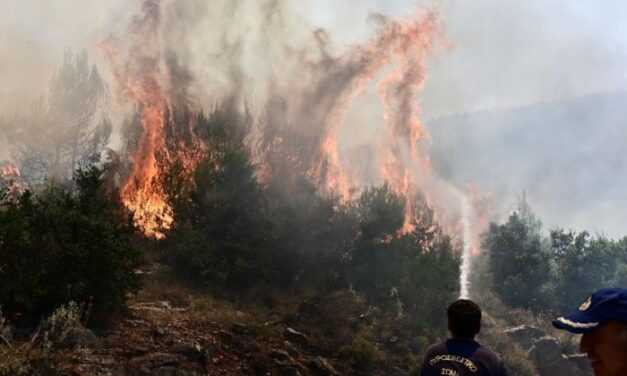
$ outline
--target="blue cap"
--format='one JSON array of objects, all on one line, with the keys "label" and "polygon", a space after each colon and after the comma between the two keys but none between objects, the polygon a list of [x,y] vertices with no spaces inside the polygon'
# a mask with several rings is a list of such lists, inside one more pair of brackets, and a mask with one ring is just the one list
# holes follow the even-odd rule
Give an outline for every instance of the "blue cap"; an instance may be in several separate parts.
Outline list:
[{"label": "blue cap", "polygon": [[627,289],[616,288],[600,289],[580,305],[579,309],[564,317],[559,317],[552,322],[556,328],[566,330],[572,333],[580,334],[590,332],[604,323],[610,321],[618,321],[627,322]]}]

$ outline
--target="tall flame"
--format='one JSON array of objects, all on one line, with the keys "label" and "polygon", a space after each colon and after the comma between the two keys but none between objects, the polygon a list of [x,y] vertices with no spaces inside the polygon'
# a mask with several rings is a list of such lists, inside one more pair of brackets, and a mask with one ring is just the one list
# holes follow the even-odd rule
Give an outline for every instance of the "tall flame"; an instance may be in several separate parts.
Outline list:
[{"label": "tall flame", "polygon": [[358,72],[345,93],[337,102],[328,120],[324,137],[321,144],[321,154],[326,168],[325,183],[327,189],[335,190],[345,199],[350,199],[352,180],[348,169],[342,166],[339,156],[337,134],[345,115],[355,98],[364,92],[370,83],[375,81],[380,74],[388,72],[377,84],[379,95],[384,107],[385,138],[379,142],[379,172],[382,180],[387,181],[395,192],[405,197],[405,218],[402,233],[411,232],[414,228],[415,215],[414,210],[414,200],[419,190],[420,179],[431,173],[430,161],[426,153],[419,151],[419,142],[429,138],[419,118],[418,96],[425,79],[425,59],[432,50],[439,31],[438,17],[433,11],[421,11],[404,22],[396,22],[380,18],[381,29],[377,36],[367,44],[359,49],[357,54],[349,64],[355,65]]},{"label": "tall flame", "polygon": [[[161,10],[159,0],[148,0],[143,3],[143,16],[135,19],[130,28],[130,41],[127,45],[118,39],[110,38],[101,44],[101,48],[104,52],[111,66],[113,74],[119,86],[122,97],[135,103],[141,113],[142,132],[135,153],[131,157],[133,163],[131,171],[121,190],[121,198],[126,207],[133,212],[135,224],[148,236],[162,238],[173,222],[173,212],[158,181],[162,172],[157,160],[157,153],[168,153],[165,147],[164,132],[166,120],[166,113],[169,103],[164,87],[165,74],[162,65],[162,54],[159,29]],[[125,61],[121,61],[124,54]]]},{"label": "tall flame", "polygon": [[[337,137],[355,100],[372,86],[376,87],[383,107],[383,136],[377,142],[376,154],[378,179],[388,182],[393,191],[405,198],[404,223],[400,233],[412,232],[418,220],[414,204],[417,195],[425,192],[425,182],[432,172],[427,151],[421,149],[421,144],[430,139],[419,118],[419,95],[426,77],[425,59],[433,50],[440,32],[439,18],[434,11],[420,9],[415,15],[401,22],[378,16],[379,30],[375,37],[338,58],[325,57],[315,68],[320,69],[313,73],[313,97],[325,99],[309,104],[306,93],[294,90],[293,96],[301,95],[304,105],[295,112],[306,118],[308,106],[320,106],[310,113],[323,113],[321,117],[313,116],[307,124],[320,129],[313,131],[314,147],[312,160],[303,162],[304,168],[322,190],[334,192],[344,200],[350,200],[355,192],[356,182],[366,180],[342,160]],[[164,133],[168,125],[169,93],[177,90],[171,82],[161,37],[162,0],[143,0],[143,13],[133,21],[126,40],[111,38],[101,44],[121,93],[121,97],[135,104],[141,112],[141,124],[143,131],[131,159],[133,163],[130,173],[121,190],[122,201],[134,214],[135,222],[147,235],[162,238],[174,222],[173,212],[165,197],[160,181],[163,174],[161,159],[182,159],[186,169],[193,170],[195,163],[188,163],[185,154],[169,147],[171,143]],[[261,161],[260,180],[273,172],[270,165]],[[287,82],[286,88],[299,88],[300,83]],[[324,97],[330,86],[331,96]]]},{"label": "tall flame", "polygon": [[0,162],[0,188],[5,188],[10,196],[14,197],[18,195],[24,191],[25,187],[22,180],[22,176],[20,171],[18,167],[12,163],[4,161],[6,162]]}]

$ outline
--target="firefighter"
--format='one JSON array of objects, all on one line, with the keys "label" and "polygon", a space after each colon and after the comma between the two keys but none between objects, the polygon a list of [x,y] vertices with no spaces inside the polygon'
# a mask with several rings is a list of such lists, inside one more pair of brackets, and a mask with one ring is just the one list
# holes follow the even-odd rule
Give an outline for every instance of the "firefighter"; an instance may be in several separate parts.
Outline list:
[{"label": "firefighter", "polygon": [[474,337],[480,332],[482,312],[478,305],[470,300],[460,299],[451,304],[447,309],[448,327],[452,337],[441,343],[428,347],[421,370],[421,376],[439,376],[443,375],[452,376],[505,376],[506,372],[503,362],[495,353],[476,342]]},{"label": "firefighter", "polygon": [[575,334],[582,334],[580,345],[581,352],[586,353],[596,376],[627,376],[627,289],[610,288],[600,290],[596,292],[582,303],[578,309],[567,316],[554,319],[553,324],[556,328],[566,330]]}]

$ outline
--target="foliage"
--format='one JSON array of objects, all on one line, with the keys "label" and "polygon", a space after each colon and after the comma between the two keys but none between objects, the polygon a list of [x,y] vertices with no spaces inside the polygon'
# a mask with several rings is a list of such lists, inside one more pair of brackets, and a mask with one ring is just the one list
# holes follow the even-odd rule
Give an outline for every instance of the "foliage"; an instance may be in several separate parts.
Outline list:
[{"label": "foliage", "polygon": [[605,238],[598,238],[594,239],[585,231],[578,233],[558,229],[551,232],[551,248],[558,272],[554,279],[556,300],[558,309],[564,311],[570,310],[581,303],[586,294],[590,294],[601,287],[612,286],[615,281],[618,266],[617,249],[615,243]]},{"label": "foliage", "polygon": [[172,168],[164,183],[165,189],[175,210],[175,226],[162,244],[165,255],[179,275],[201,285],[234,291],[264,285],[322,290],[336,290],[352,286],[373,304],[398,310],[398,314],[421,317],[422,325],[445,328],[442,313],[458,292],[459,260],[449,238],[443,234],[433,219],[433,213],[419,196],[415,201],[416,216],[421,219],[408,234],[401,234],[404,218],[404,199],[392,191],[388,185],[367,188],[353,201],[343,202],[337,197],[321,194],[303,171],[283,170],[274,166],[273,174],[261,183],[257,174],[259,169],[252,163],[245,140],[249,124],[246,116],[238,116],[228,107],[219,107],[209,115],[186,115],[184,123],[192,119],[192,132],[202,139],[207,151],[191,178],[191,184],[185,184],[184,168]]},{"label": "foliage", "polygon": [[489,229],[484,239],[484,247],[489,250],[490,256],[489,261],[494,283],[493,287],[503,302],[512,307],[539,309],[547,303],[543,298],[543,290],[550,277],[550,256],[543,244],[540,230],[542,225],[534,216],[524,198],[519,203],[519,209],[511,215],[506,223],[502,225],[491,224]]},{"label": "foliage", "polygon": [[523,200],[518,210],[511,215],[506,223],[499,225],[492,223],[484,238],[483,246],[488,252],[488,264],[487,271],[491,279],[490,284],[501,300],[510,307],[530,309],[537,313],[543,311],[567,311],[580,304],[586,297],[596,290],[604,287],[621,286],[627,278],[627,249],[625,240],[616,241],[601,237],[592,237],[586,230],[579,233],[558,228],[551,231],[548,237],[543,235],[540,222],[536,219],[527,203]]},{"label": "foliage", "polygon": [[448,304],[456,298],[459,290],[459,259],[456,255],[449,238],[445,236],[432,220],[432,212],[417,198],[415,207],[422,212],[422,222],[414,224],[415,228],[410,233],[399,235],[404,219],[404,204],[401,197],[392,192],[388,185],[366,189],[356,202],[355,209],[359,232],[352,249],[349,266],[350,281],[358,291],[362,292],[375,304],[385,306],[401,306],[413,317],[420,317],[422,326],[443,329],[445,324],[442,313]]},{"label": "foliage", "polygon": [[217,111],[209,117],[199,116],[196,125],[196,132],[206,139],[209,151],[195,170],[192,183],[193,189],[187,194],[169,193],[176,211],[177,223],[165,244],[174,266],[181,275],[201,284],[244,288],[266,282],[275,277],[271,254],[273,250],[268,238],[269,233],[265,202],[260,185],[256,181],[255,172],[241,138],[230,133],[230,127],[238,126],[227,121],[222,112]]},{"label": "foliage", "polygon": [[48,353],[58,350],[71,347],[80,343],[80,339],[89,335],[90,333],[87,328],[83,325],[84,315],[83,309],[76,303],[71,301],[67,305],[63,305],[55,310],[50,317],[43,321],[41,325],[41,330],[43,334],[43,339],[42,344],[44,351]]},{"label": "foliage", "polygon": [[124,214],[117,202],[104,193],[101,168],[92,166],[76,172],[74,182],[71,186],[51,185],[37,194],[28,191],[19,196],[18,200],[5,199],[0,204],[0,302],[10,315],[20,314],[32,320],[71,300],[92,303],[95,313],[108,313],[123,306],[128,292],[133,291],[138,287],[138,280],[134,273],[140,254],[130,245],[134,231],[128,216]]},{"label": "foliage", "polygon": [[354,338],[350,346],[343,347],[340,351],[340,355],[349,359],[355,367],[366,370],[371,368],[384,357],[374,344],[362,336],[358,335],[354,337]]}]

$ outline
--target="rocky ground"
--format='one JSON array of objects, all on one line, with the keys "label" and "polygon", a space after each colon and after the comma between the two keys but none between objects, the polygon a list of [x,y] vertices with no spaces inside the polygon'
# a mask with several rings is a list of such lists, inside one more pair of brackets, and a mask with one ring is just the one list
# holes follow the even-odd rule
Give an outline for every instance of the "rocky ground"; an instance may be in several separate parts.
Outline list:
[{"label": "rocky ground", "polygon": [[504,330],[504,333],[511,338],[527,353],[529,358],[535,365],[540,376],[566,375],[573,376],[585,376],[592,375],[592,371],[585,355],[574,353],[569,354],[564,352],[564,349],[558,338],[548,335],[545,331],[533,326],[522,325]]},{"label": "rocky ground", "polygon": [[[330,360],[318,355],[308,347],[309,341],[306,335],[287,326],[274,328],[261,327],[235,322],[228,326],[210,319],[204,319],[189,308],[173,307],[168,301],[135,304],[131,308],[131,312],[109,333],[90,346],[60,354],[63,371],[70,375],[258,375],[304,375],[308,374],[339,375]],[[238,316],[244,323],[247,315],[240,312]],[[283,336],[275,335],[274,330],[283,332]],[[269,334],[261,333],[268,330]]]},{"label": "rocky ground", "polygon": [[196,292],[161,277],[147,276],[143,290],[131,300],[128,312],[117,318],[107,330],[94,331],[86,330],[77,332],[65,348],[53,350],[49,364],[54,364],[54,375],[93,375],[98,376],[153,375],[157,376],[230,375],[409,375],[416,366],[417,358],[427,344],[425,340],[419,344],[406,342],[412,338],[402,335],[403,329],[378,310],[370,308],[351,291],[343,291],[321,296],[295,298],[270,296],[254,299],[255,303],[246,305]]},{"label": "rocky ground", "polygon": [[[94,332],[85,329],[75,332],[63,346],[57,345],[44,360],[39,351],[31,351],[29,345],[16,340],[3,346],[13,346],[16,351],[0,352],[0,356],[29,356],[45,366],[39,375],[104,376],[148,375],[163,376],[222,375],[283,375],[287,376],[344,375],[416,375],[421,356],[429,343],[439,339],[408,335],[407,326],[410,322],[369,307],[351,291],[341,291],[322,296],[314,295],[307,298],[268,295],[242,298],[248,304],[241,304],[181,286],[161,272],[146,273],[144,289],[131,300],[128,312],[118,317],[108,329]],[[511,375],[570,376],[589,376],[591,372],[584,357],[569,352],[558,338],[550,336],[546,329],[525,325],[504,329],[488,317],[481,340],[501,352],[513,371]],[[3,372],[3,362],[0,358],[0,376],[14,374]],[[18,374],[32,374],[28,370]]]}]

